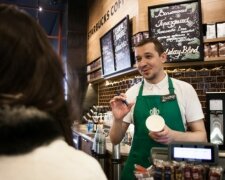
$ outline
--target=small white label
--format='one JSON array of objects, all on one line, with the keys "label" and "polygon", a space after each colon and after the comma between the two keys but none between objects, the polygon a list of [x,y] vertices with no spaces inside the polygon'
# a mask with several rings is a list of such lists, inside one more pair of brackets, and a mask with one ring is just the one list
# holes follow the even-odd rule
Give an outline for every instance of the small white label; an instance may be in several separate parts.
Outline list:
[{"label": "small white label", "polygon": [[210,100],[210,110],[223,110],[223,101],[220,99],[214,99]]}]

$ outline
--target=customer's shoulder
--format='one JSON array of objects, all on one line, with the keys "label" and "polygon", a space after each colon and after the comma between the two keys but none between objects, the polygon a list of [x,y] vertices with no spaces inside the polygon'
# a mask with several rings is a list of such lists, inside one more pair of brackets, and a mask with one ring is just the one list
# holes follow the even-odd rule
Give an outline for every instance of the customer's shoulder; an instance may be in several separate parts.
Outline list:
[{"label": "customer's shoulder", "polygon": [[59,158],[66,160],[66,159],[72,162],[80,163],[80,165],[84,165],[89,164],[95,165],[99,163],[96,160],[96,159],[80,150],[78,150],[73,147],[68,145],[64,140],[60,139],[59,139],[57,140],[56,140],[50,144],[49,149],[53,152],[61,152],[61,153],[57,155],[58,158],[61,159]]},{"label": "customer's shoulder", "polygon": [[[38,156],[32,159],[40,159],[38,160],[46,163],[44,164],[52,164],[51,168],[53,173],[53,171],[57,171],[58,176],[59,177],[65,176],[64,179],[71,179],[72,176],[76,176],[80,177],[80,179],[97,179],[106,180],[106,179],[105,175],[100,166],[97,160],[84,152],[80,150],[78,150],[73,147],[68,145],[65,141],[61,139],[57,139],[47,146],[44,146],[38,149],[34,155]],[[58,167],[63,166],[64,171],[58,171],[54,168],[56,168],[55,164],[59,163],[57,162],[62,162],[56,166]],[[71,175],[70,171],[67,171],[73,169],[74,169],[73,174]]]}]

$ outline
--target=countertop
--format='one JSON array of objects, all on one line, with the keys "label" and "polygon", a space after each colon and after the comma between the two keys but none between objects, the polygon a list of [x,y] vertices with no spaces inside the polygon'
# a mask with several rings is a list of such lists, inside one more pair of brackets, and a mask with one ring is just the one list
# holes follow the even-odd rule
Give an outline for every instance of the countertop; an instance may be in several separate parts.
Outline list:
[{"label": "countertop", "polygon": [[[74,125],[72,129],[74,131],[84,138],[88,140],[93,142],[95,133],[91,133],[87,132],[87,128],[85,124],[77,124],[79,125]],[[121,156],[128,156],[130,150],[130,146],[126,144],[121,143],[120,148],[120,152]],[[106,139],[106,150],[111,154],[112,154],[113,146],[110,140],[109,136],[107,136]]]},{"label": "countertop", "polygon": [[[96,134],[92,133],[88,133],[87,130],[87,128],[85,124],[80,124],[73,126],[73,128],[72,129],[81,136],[88,140],[93,142],[94,136]],[[122,156],[128,156],[130,150],[130,146],[126,144],[122,144],[122,142],[120,146],[120,151]],[[113,146],[111,142],[110,143],[110,139],[107,135],[106,140],[106,148],[109,153],[112,154],[112,150]],[[219,151],[219,157],[220,157],[224,158],[225,156],[225,151]]]}]

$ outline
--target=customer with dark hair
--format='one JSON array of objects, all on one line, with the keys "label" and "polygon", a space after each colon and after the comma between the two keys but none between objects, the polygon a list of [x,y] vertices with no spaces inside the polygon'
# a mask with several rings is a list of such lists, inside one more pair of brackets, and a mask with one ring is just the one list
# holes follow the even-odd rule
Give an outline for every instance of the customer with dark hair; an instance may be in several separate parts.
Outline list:
[{"label": "customer with dark hair", "polygon": [[[68,145],[73,145],[71,127],[71,121],[69,118],[69,113],[65,99],[64,100],[63,71],[61,61],[51,46],[45,33],[35,20],[23,11],[19,10],[16,6],[0,4],[0,74],[1,78],[0,85],[0,108],[5,112],[5,107],[12,108],[22,106],[30,110],[12,110],[12,115],[1,115],[0,126],[1,126],[0,149],[0,175],[1,179],[13,180],[40,179],[52,180],[59,179],[106,179],[106,178],[98,162],[93,158],[80,151],[76,150]],[[34,107],[48,114],[43,116],[38,113],[31,113],[30,107]],[[5,113],[10,114],[10,110]],[[15,136],[14,132],[19,134]]]},{"label": "customer with dark hair", "polygon": [[11,106],[21,104],[28,106],[34,106],[49,113],[57,119],[61,126],[66,140],[72,146],[72,134],[70,128],[71,124],[67,110],[66,103],[64,99],[63,72],[61,61],[51,46],[42,28],[37,24],[35,20],[24,12],[11,5],[0,5],[0,74],[1,78],[0,85],[0,104],[1,106],[6,104]]}]

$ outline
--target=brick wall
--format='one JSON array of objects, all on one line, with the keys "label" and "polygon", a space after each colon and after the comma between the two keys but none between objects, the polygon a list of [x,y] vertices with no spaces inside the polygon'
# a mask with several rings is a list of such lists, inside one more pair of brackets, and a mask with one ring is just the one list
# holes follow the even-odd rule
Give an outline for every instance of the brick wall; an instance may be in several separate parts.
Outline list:
[{"label": "brick wall", "polygon": [[[175,78],[185,81],[191,84],[195,89],[196,90],[202,105],[204,113],[205,113],[206,108],[206,98],[205,93],[208,92],[214,92],[225,91],[225,66],[217,66],[213,65],[215,66],[204,67],[184,68],[180,69],[168,68],[166,70],[169,76]],[[126,90],[134,84],[142,80],[142,79],[141,75],[140,77],[137,71],[133,74],[128,76],[124,76],[116,79],[105,81],[102,82],[98,84],[99,94],[98,104],[101,105],[108,106],[109,104],[110,99],[115,95],[115,91],[125,92]]]}]

